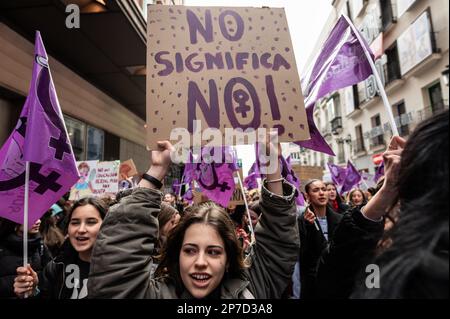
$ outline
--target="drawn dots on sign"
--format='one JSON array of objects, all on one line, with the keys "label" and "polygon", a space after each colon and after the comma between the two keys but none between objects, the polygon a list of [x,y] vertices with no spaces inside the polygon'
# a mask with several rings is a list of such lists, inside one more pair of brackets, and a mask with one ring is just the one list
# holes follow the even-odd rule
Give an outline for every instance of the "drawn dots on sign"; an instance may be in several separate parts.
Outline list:
[{"label": "drawn dots on sign", "polygon": [[290,52],[290,48],[286,47],[285,50],[285,52]]},{"label": "drawn dots on sign", "polygon": [[282,98],[283,102],[286,102],[288,100],[286,99],[288,98],[284,97]]},{"label": "drawn dots on sign", "polygon": [[264,31],[265,29],[264,25],[262,28],[261,26],[261,30]]},{"label": "drawn dots on sign", "polygon": [[180,112],[182,111],[177,111],[177,115],[180,115]]},{"label": "drawn dots on sign", "polygon": [[279,41],[279,37],[275,37],[274,40],[274,41],[278,42]]},{"label": "drawn dots on sign", "polygon": [[294,138],[294,134],[293,133],[289,133],[288,135],[292,140]]},{"label": "drawn dots on sign", "polygon": [[182,96],[181,92],[180,94],[179,92],[177,95],[178,98],[181,98]]},{"label": "drawn dots on sign", "polygon": [[253,29],[253,27],[251,26],[249,26],[249,31],[252,31]]},{"label": "drawn dots on sign", "polygon": [[252,17],[249,17],[248,19],[251,23],[252,21]]},{"label": "drawn dots on sign", "polygon": [[297,105],[294,105],[294,109],[297,111],[299,109]]},{"label": "drawn dots on sign", "polygon": [[301,124],[299,125],[300,129],[304,130],[305,128],[304,124]]},{"label": "drawn dots on sign", "polygon": [[175,125],[176,123],[175,119],[173,122],[172,120],[172,124]]},{"label": "drawn dots on sign", "polygon": [[285,84],[289,84],[291,82],[289,80],[285,80]]},{"label": "drawn dots on sign", "polygon": [[177,9],[178,14],[182,15],[182,11],[178,9],[178,11]]},{"label": "drawn dots on sign", "polygon": [[157,132],[157,128],[153,128],[152,132],[153,130],[153,133],[155,133]]},{"label": "drawn dots on sign", "polygon": [[260,16],[260,20],[264,20],[264,16]]},{"label": "drawn dots on sign", "polygon": [[289,116],[289,119],[292,123],[294,120],[295,119],[291,116]]},{"label": "drawn dots on sign", "polygon": [[155,111],[155,115],[158,115],[159,113],[159,111]]},{"label": "drawn dots on sign", "polygon": [[292,88],[292,91],[295,93],[297,93],[297,89],[296,88]]},{"label": "drawn dots on sign", "polygon": [[276,124],[275,126],[274,124],[274,129],[277,129],[278,131],[278,135],[280,136],[284,135],[285,131],[285,127],[284,126],[280,124]]}]

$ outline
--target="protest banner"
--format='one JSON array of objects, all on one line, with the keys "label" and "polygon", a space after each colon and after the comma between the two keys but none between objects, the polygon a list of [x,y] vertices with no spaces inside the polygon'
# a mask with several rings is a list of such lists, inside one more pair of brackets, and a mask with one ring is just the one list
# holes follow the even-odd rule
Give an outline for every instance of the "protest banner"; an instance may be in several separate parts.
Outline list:
[{"label": "protest banner", "polygon": [[[297,68],[284,9],[266,8],[172,7],[151,4],[148,8],[147,75],[147,145],[152,149],[157,141],[170,139],[172,128],[180,128],[193,134],[197,132],[193,121],[201,120],[201,129],[218,129],[224,138],[226,128],[241,129],[273,128],[278,129],[280,142],[289,142],[309,139],[309,132]],[[211,140],[209,135],[206,140],[201,138],[203,145]]]},{"label": "protest banner", "polygon": [[93,161],[86,161],[82,162],[76,162],[80,173],[80,178],[76,184],[71,188],[69,200],[76,200],[90,196],[100,197],[106,195],[115,195],[119,189],[119,171],[120,161],[103,162]]}]

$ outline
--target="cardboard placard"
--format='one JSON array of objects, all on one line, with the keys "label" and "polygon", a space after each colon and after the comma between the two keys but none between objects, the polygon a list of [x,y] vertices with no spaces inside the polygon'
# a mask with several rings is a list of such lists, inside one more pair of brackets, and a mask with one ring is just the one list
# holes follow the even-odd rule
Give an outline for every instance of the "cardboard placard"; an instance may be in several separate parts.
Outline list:
[{"label": "cardboard placard", "polygon": [[[300,81],[284,9],[274,8],[231,8],[148,5],[147,37],[147,146],[153,148],[158,140],[169,140],[173,128],[186,128],[192,135],[195,131],[194,120],[201,120],[201,131],[208,129],[219,129],[225,142],[225,128],[257,129],[261,127],[278,129],[280,142],[289,142],[305,140],[310,138]],[[181,139],[175,136],[173,142],[177,142]],[[209,142],[202,139],[202,144]]]},{"label": "cardboard placard", "polygon": [[80,174],[80,180],[71,188],[69,200],[76,200],[90,196],[100,197],[104,195],[114,195],[118,192],[119,170],[120,161],[105,162],[91,161],[86,161],[82,162],[77,162],[78,169]]},{"label": "cardboard placard", "polygon": [[245,205],[245,202],[243,196],[242,191],[239,185],[236,185],[233,195],[228,205],[229,210],[230,209],[233,207],[235,207],[241,205]]},{"label": "cardboard placard", "polygon": [[123,180],[125,180],[138,174],[138,171],[133,160],[132,159],[128,159],[130,160],[125,161],[120,164],[119,171],[119,182]]}]

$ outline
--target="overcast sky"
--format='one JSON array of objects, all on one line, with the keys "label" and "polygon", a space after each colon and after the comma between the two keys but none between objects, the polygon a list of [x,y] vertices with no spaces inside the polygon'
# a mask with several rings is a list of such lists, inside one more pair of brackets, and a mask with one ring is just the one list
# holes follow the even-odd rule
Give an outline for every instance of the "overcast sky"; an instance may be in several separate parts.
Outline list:
[{"label": "overcast sky", "polygon": [[[185,5],[190,6],[226,6],[230,7],[235,6],[260,7],[265,6],[278,8],[284,7],[286,12],[297,64],[300,75],[303,75],[303,70],[308,59],[317,42],[323,27],[332,9],[331,0],[237,0],[185,0]],[[238,156],[243,159],[243,171],[245,177],[255,159],[253,147],[249,146],[242,146],[237,148]]]}]

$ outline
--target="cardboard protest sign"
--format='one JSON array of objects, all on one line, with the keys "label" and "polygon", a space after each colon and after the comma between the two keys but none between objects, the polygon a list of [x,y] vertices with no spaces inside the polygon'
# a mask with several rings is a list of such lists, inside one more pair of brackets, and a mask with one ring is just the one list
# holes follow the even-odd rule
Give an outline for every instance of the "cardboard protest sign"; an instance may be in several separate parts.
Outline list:
[{"label": "cardboard protest sign", "polygon": [[119,181],[125,180],[138,174],[138,171],[133,160],[132,159],[128,159],[130,160],[125,161],[120,164],[119,173]]},{"label": "cardboard protest sign", "polygon": [[110,194],[114,195],[118,192],[119,174],[119,169],[120,161],[105,162],[91,161],[86,161],[82,162],[77,162],[78,169],[80,174],[80,178],[76,184],[71,188],[69,200],[77,200],[86,197],[93,196],[98,197]]},{"label": "cardboard protest sign", "polygon": [[233,195],[228,205],[229,210],[230,209],[237,206],[242,205],[246,204],[245,203],[242,192],[242,189],[237,185],[233,193]]},{"label": "cardboard protest sign", "polygon": [[[201,121],[201,131],[208,129],[218,129],[224,138],[226,128],[238,129],[277,128],[281,142],[291,142],[309,139],[309,131],[298,72],[284,9],[266,8],[243,8],[195,7],[151,5],[148,7],[147,78],[147,143],[150,148],[155,147],[156,141],[169,139],[173,128],[187,129],[192,135],[199,129],[193,126],[196,119]],[[172,142],[179,140],[178,136],[173,138]]]}]

